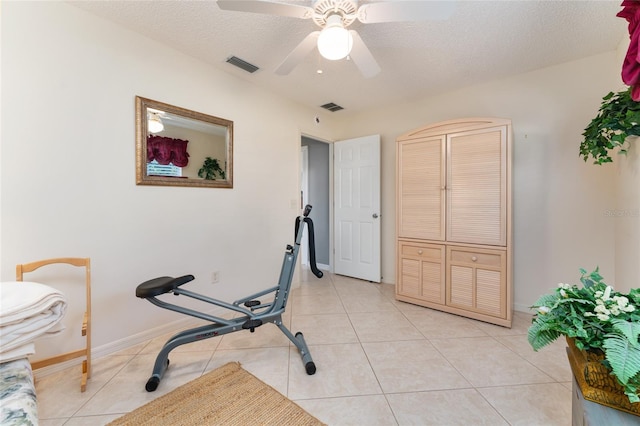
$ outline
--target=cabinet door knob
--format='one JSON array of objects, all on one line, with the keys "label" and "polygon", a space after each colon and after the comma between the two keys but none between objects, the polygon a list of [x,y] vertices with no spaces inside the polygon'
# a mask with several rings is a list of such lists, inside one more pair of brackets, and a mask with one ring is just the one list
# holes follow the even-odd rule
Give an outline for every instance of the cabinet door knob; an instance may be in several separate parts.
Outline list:
[{"label": "cabinet door knob", "polygon": [[476,256],[472,256],[471,259],[474,263],[475,262],[477,261],[477,257]]},{"label": "cabinet door knob", "polygon": [[418,250],[418,254],[420,255],[423,254],[423,250]]}]

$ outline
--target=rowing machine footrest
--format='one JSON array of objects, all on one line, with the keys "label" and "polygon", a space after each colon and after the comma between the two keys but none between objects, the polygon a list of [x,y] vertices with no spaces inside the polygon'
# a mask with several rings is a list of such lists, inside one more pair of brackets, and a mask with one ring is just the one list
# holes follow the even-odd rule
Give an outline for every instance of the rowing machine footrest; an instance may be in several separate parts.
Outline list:
[{"label": "rowing machine footrest", "polygon": [[258,300],[252,300],[244,303],[245,306],[247,307],[251,307],[260,305],[262,303]]},{"label": "rowing machine footrest", "polygon": [[253,320],[248,320],[244,323],[242,324],[242,328],[245,329],[249,329],[253,333],[255,329],[263,324],[262,320],[256,319],[257,320],[251,319]]}]

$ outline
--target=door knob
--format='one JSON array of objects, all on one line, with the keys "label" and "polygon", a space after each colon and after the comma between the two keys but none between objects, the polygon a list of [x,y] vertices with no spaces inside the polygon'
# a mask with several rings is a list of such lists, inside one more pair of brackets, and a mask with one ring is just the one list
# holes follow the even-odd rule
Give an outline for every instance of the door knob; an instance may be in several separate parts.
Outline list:
[{"label": "door knob", "polygon": [[377,213],[375,213],[371,216],[375,219],[377,219],[379,217]]}]

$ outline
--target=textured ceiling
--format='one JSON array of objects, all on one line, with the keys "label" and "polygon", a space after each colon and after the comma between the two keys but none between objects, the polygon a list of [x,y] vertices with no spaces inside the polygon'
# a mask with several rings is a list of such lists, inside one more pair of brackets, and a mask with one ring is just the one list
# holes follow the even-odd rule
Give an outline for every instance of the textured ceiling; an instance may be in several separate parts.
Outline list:
[{"label": "textured ceiling", "polygon": [[[626,21],[614,15],[621,9],[619,1],[457,1],[454,15],[446,21],[364,24],[356,22],[349,28],[357,30],[383,71],[369,79],[363,78],[354,64],[347,60],[329,61],[321,58],[316,49],[287,76],[279,76],[273,72],[289,53],[308,33],[318,28],[311,20],[221,10],[213,0],[199,1],[75,1],[71,4],[131,29],[244,79],[303,104],[315,107],[333,101],[346,109],[335,114],[349,114],[386,104],[395,104],[420,98],[613,50],[626,35]],[[251,75],[226,63],[226,59],[233,54],[261,68]],[[290,2],[311,5],[310,1]]]}]

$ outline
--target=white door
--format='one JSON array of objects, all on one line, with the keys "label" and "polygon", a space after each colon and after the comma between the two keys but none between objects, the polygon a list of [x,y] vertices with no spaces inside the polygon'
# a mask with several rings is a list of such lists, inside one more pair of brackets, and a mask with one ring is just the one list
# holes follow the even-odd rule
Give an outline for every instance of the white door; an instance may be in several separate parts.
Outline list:
[{"label": "white door", "polygon": [[379,135],[373,135],[334,143],[334,223],[335,241],[334,273],[376,282],[381,282],[380,249],[380,139]]}]

